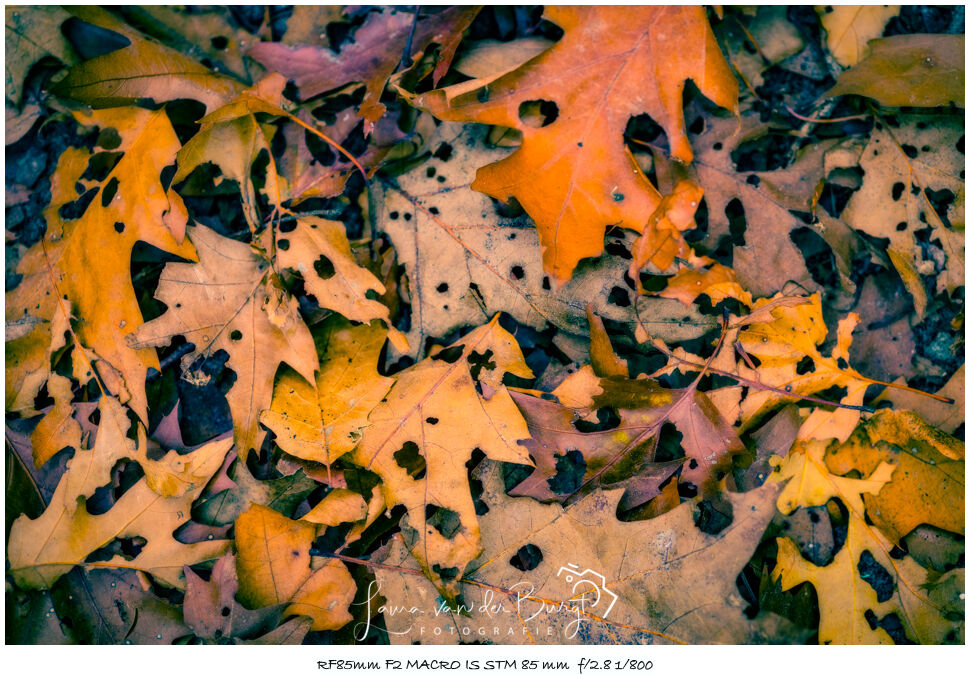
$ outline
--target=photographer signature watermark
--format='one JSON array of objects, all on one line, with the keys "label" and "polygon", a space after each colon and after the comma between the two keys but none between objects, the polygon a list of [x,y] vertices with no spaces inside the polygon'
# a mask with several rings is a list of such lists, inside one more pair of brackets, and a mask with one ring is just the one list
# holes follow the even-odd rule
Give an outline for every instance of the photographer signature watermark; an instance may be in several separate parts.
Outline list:
[{"label": "photographer signature watermark", "polygon": [[[564,567],[560,567],[557,576],[563,578],[568,583],[572,583],[576,580],[572,588],[573,593],[584,599],[584,607],[594,608],[598,607],[601,601],[608,601],[608,605],[599,617],[606,618],[619,597],[607,588],[605,576],[600,573],[588,568],[582,571],[579,570],[579,566],[573,563],[569,563]],[[586,601],[586,597],[591,593],[595,593],[595,601],[591,602]],[[579,591],[580,587],[587,590]]]},{"label": "photographer signature watermark", "polygon": [[[607,587],[605,576],[589,568],[582,570],[572,562],[558,569],[556,576],[564,586],[557,596],[569,595],[565,599],[556,601],[538,595],[535,588],[526,582],[521,582],[501,591],[483,587],[480,598],[451,606],[439,597],[432,607],[395,605],[390,598],[377,609],[377,618],[371,613],[378,597],[385,597],[378,581],[372,581],[368,588],[367,598],[355,605],[366,607],[364,620],[354,627],[354,637],[359,641],[366,639],[372,628],[419,641],[429,635],[456,634],[489,638],[519,634],[523,637],[543,632],[550,637],[560,630],[564,639],[575,638],[583,624],[593,618],[606,619],[619,597]],[[539,626],[542,618],[561,614],[566,620]],[[386,629],[373,626],[373,620],[384,617]],[[455,620],[448,622],[429,620],[450,615]]]}]

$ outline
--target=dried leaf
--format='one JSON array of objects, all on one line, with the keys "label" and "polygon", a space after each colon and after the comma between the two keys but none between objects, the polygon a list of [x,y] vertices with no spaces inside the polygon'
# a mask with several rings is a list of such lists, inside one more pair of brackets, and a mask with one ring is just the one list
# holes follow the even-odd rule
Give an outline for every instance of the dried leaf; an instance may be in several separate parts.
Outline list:
[{"label": "dried leaf", "polygon": [[835,474],[844,475],[856,469],[864,478],[874,472],[882,461],[895,468],[892,477],[877,494],[864,494],[864,502],[871,521],[894,542],[898,542],[920,524],[926,524],[960,534],[964,534],[964,443],[934,429],[911,413],[882,411],[854,432],[847,443],[829,448],[825,457],[826,467]]},{"label": "dried leaf", "polygon": [[832,96],[855,94],[874,99],[884,106],[938,107],[954,104],[962,108],[964,104],[964,61],[965,35],[914,34],[898,35],[872,41],[869,46],[870,53],[856,65],[840,75],[835,85],[826,95]]},{"label": "dried leaf", "polygon": [[[850,199],[841,217],[848,225],[871,236],[889,239],[889,256],[913,298],[919,317],[925,313],[927,301],[922,276],[937,275],[936,292],[952,292],[964,284],[964,222],[965,182],[958,175],[965,162],[961,141],[964,131],[963,118],[944,115],[900,115],[896,126],[883,121],[869,139],[859,163],[865,174],[861,188]],[[928,229],[930,247],[941,249],[942,255],[938,260],[919,242],[919,232]],[[938,199],[939,211],[930,199]]]},{"label": "dried leaf", "polygon": [[218,640],[233,638],[255,638],[269,631],[278,624],[283,612],[283,605],[275,605],[255,610],[248,610],[236,601],[235,596],[238,586],[235,568],[235,558],[231,553],[227,553],[213,565],[209,581],[205,581],[187,566],[184,571],[186,582],[184,613],[186,627],[201,639]]},{"label": "dried leaf", "polygon": [[[709,99],[734,112],[737,108],[737,86],[700,7],[644,7],[634,11],[612,7],[548,7],[545,16],[566,31],[563,39],[525,65],[474,92],[438,90],[417,97],[414,102],[442,119],[493,124],[519,129],[523,134],[523,145],[507,159],[480,169],[472,188],[504,201],[514,197],[536,222],[543,248],[544,269],[559,283],[568,281],[580,259],[598,256],[603,250],[603,234],[608,224],[641,231],[645,214],[654,211],[660,196],[637,168],[623,142],[623,133],[630,116],[647,113],[666,130],[675,157],[687,163],[693,158],[684,130],[682,95],[685,80],[692,79]],[[523,106],[540,101],[551,101],[557,112],[545,126],[522,118]],[[663,69],[656,65],[662,57]]]},{"label": "dried leaf", "polygon": [[[68,311],[77,318],[72,331],[81,345],[94,351],[91,356],[75,355],[75,367],[90,367],[87,358],[99,359],[99,374],[107,380],[112,370],[121,375],[111,393],[131,399],[131,407],[144,420],[147,416],[144,380],[150,368],[160,369],[157,357],[150,349],[131,350],[122,342],[142,324],[142,317],[130,279],[131,254],[136,242],[142,241],[186,259],[196,258],[191,243],[178,241],[163,219],[181,201],[161,184],[161,171],[173,162],[179,143],[164,111],[121,108],[92,113],[90,117],[78,116],[82,123],[116,131],[120,141],[112,151],[125,153],[97,188],[100,192],[78,220],[66,220],[60,214],[60,206],[79,197],[74,188],[91,155],[83,151],[66,152],[59,162],[50,206],[45,212],[49,225],[44,239],[27,252],[16,269],[25,277],[19,286],[7,295],[7,319],[31,317],[37,321],[30,333],[8,347],[8,368],[15,368],[15,381],[24,382],[27,370],[39,374],[21,396],[33,398],[49,372],[44,364],[47,354],[63,343]],[[82,371],[82,384],[94,374]],[[15,407],[27,405],[22,399]]]},{"label": "dried leaf", "polygon": [[889,20],[898,15],[900,10],[900,6],[858,5],[837,5],[818,10],[822,25],[826,32],[826,38],[829,51],[836,60],[844,66],[854,66],[867,52],[867,44],[873,39],[881,36]]},{"label": "dried leaf", "polygon": [[74,67],[51,90],[58,95],[77,100],[99,108],[129,104],[144,99],[151,99],[159,103],[179,99],[199,100],[211,110],[228,101],[243,89],[243,85],[232,79],[215,73],[177,51],[146,39],[101,7],[72,6],[70,11],[81,20],[124,35],[132,43],[121,49],[93,58]]},{"label": "dried leaf", "polygon": [[890,614],[894,614],[907,639],[922,643],[938,643],[956,627],[938,601],[927,596],[927,572],[909,557],[896,561],[888,555],[891,545],[881,534],[864,521],[863,493],[878,494],[894,473],[894,467],[882,462],[865,481],[830,475],[823,462],[825,442],[813,441],[790,452],[775,480],[789,480],[778,500],[778,509],[786,515],[798,507],[822,506],[830,499],[838,497],[849,511],[846,542],[829,565],[820,567],[805,560],[788,537],[778,538],[778,562],[772,577],[782,579],[782,589],[787,590],[805,581],[813,583],[819,598],[819,643],[886,644],[893,642],[882,623]]},{"label": "dried leaf", "polygon": [[[691,504],[684,504],[661,517],[648,521],[624,523],[614,517],[621,493],[617,490],[596,493],[564,510],[560,505],[506,497],[498,467],[489,467],[480,473],[484,488],[482,499],[489,509],[482,519],[484,552],[464,580],[462,598],[469,612],[444,611],[432,585],[419,577],[385,567],[375,569],[381,592],[391,606],[417,606],[425,615],[384,613],[391,642],[454,643],[466,635],[500,644],[561,644],[574,641],[586,644],[646,643],[737,643],[786,641],[792,635],[786,623],[768,615],[753,621],[744,616],[735,585],[737,574],[747,561],[772,516],[777,486],[766,486],[742,495],[730,495],[736,521],[717,535],[704,534],[694,526]],[[399,538],[393,540],[383,564],[413,569]],[[515,559],[524,548],[532,546],[529,566]],[[484,602],[491,608],[487,614],[480,610]]]},{"label": "dried leaf", "polygon": [[[528,218],[501,216],[489,198],[468,188],[462,181],[479,164],[506,156],[508,150],[489,148],[484,141],[486,130],[480,126],[464,129],[458,125],[442,124],[429,146],[438,154],[414,170],[397,178],[397,187],[372,186],[372,210],[380,230],[390,235],[410,281],[411,329],[407,334],[412,356],[420,355],[428,337],[441,337],[464,325],[476,325],[496,311],[507,312],[518,321],[542,331],[549,322],[564,332],[585,338],[589,332],[585,309],[587,303],[604,319],[626,324],[630,333],[636,322],[631,288],[622,281],[628,263],[620,256],[608,255],[583,264],[573,279],[557,288],[543,271],[537,233]],[[642,318],[658,336],[673,342],[698,337],[713,324],[695,310],[672,300],[642,297],[636,305]],[[617,241],[617,245],[629,248],[629,241]]]},{"label": "dried leaf", "polygon": [[[385,85],[401,60],[406,45],[411,45],[411,53],[404,58],[413,57],[433,42],[443,46],[438,56],[446,69],[465,30],[478,12],[478,7],[454,7],[445,9],[419,20],[412,39],[408,39],[414,18],[413,12],[390,8],[371,13],[354,34],[354,43],[342,47],[337,54],[332,49],[313,46],[290,47],[281,43],[263,42],[250,49],[249,55],[268,69],[279,73],[295,82],[304,100],[351,82],[362,82],[367,88],[358,113],[370,122],[376,122],[386,111],[379,99]],[[436,79],[445,73],[443,69]]]},{"label": "dried leaf", "polygon": [[75,65],[77,58],[73,49],[60,30],[60,26],[70,15],[61,7],[43,6],[5,6],[5,97],[19,108],[23,94],[24,83],[30,68],[47,54],[53,56],[67,66]]},{"label": "dried leaf", "polygon": [[52,587],[53,605],[62,623],[67,624],[76,643],[84,645],[133,644],[172,645],[174,640],[186,634],[187,630],[178,608],[162,600],[143,587],[135,571],[122,569],[85,569],[78,567],[59,579]]},{"label": "dried leaf", "polygon": [[153,491],[144,477],[126,491],[105,514],[96,515],[89,514],[85,504],[96,488],[109,480],[99,480],[98,476],[108,477],[117,457],[127,454],[102,432],[94,448],[76,452],[44,513],[37,520],[22,516],[14,522],[8,542],[9,571],[20,586],[28,588],[47,588],[75,565],[84,562],[88,555],[119,538],[143,537],[147,542],[135,559],[129,561],[117,555],[107,562],[106,566],[122,566],[147,572],[169,585],[184,585],[181,567],[217,557],[226,550],[226,541],[215,541],[184,545],[175,540],[172,535],[176,528],[188,521],[191,504],[201,491],[209,477],[216,471],[231,444],[228,440],[213,442],[200,448],[190,455],[191,462],[187,468],[203,478],[179,496],[165,498]]},{"label": "dried leaf", "polygon": [[406,523],[401,522],[411,550],[427,576],[447,594],[454,595],[454,581],[481,551],[478,523],[468,481],[466,463],[476,448],[492,459],[530,465],[527,451],[516,443],[529,437],[524,420],[501,382],[505,373],[527,378],[532,376],[513,337],[498,324],[498,316],[431,357],[396,375],[392,389],[371,413],[359,444],[350,457],[354,463],[378,474],[383,481],[381,487],[388,508],[402,503],[408,510]]},{"label": "dried leaf", "polygon": [[331,559],[314,568],[310,552],[316,529],[312,524],[291,520],[267,507],[254,505],[236,520],[237,571],[239,576],[239,596],[243,604],[258,608],[283,603],[290,603],[283,615],[302,615],[312,618],[312,630],[333,630],[352,620],[348,608],[356,589],[353,579],[342,562]]},{"label": "dried leaf", "polygon": [[274,390],[272,407],[261,414],[260,421],[275,433],[277,445],[290,455],[329,466],[356,446],[371,410],[380,402],[394,381],[390,378],[381,376],[377,370],[380,355],[388,332],[377,324],[353,326],[339,316],[328,320],[319,341],[320,365],[313,387],[295,373],[286,372],[278,378]]},{"label": "dried leaf", "polygon": [[268,264],[247,245],[224,237],[204,226],[190,227],[188,237],[199,250],[199,263],[168,263],[161,276],[155,297],[169,308],[162,316],[146,324],[133,334],[130,343],[137,348],[165,346],[177,335],[183,335],[197,350],[185,358],[189,361],[224,350],[229,354],[228,366],[236,373],[236,381],[226,396],[233,418],[236,444],[242,456],[259,447],[264,433],[258,426],[258,415],[271,403],[273,378],[278,367],[284,361],[310,382],[318,364],[311,336],[297,310],[296,303],[280,287]]}]

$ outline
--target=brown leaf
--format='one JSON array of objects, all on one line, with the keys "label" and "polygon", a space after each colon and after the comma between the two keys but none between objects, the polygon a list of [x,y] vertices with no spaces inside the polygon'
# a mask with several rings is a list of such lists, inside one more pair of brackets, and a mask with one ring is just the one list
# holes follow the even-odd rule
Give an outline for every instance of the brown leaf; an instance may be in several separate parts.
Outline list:
[{"label": "brown leaf", "polygon": [[358,113],[372,124],[384,114],[385,106],[378,101],[385,85],[402,58],[412,57],[433,42],[443,46],[438,56],[447,69],[463,32],[478,12],[478,7],[457,7],[445,9],[419,20],[411,43],[411,54],[404,55],[404,51],[414,18],[413,12],[392,8],[371,13],[354,34],[354,43],[342,47],[336,55],[332,49],[313,46],[290,47],[281,43],[263,42],[250,49],[249,55],[270,70],[278,72],[296,83],[304,100],[351,82],[363,82],[367,91]]},{"label": "brown leaf", "polygon": [[169,307],[162,316],[144,325],[130,338],[131,345],[140,348],[168,345],[176,335],[184,335],[197,349],[183,360],[183,376],[189,376],[194,360],[225,350],[229,356],[228,365],[238,376],[227,397],[234,423],[236,445],[242,456],[259,447],[265,432],[259,429],[258,416],[271,403],[273,379],[278,366],[285,361],[310,382],[318,364],[312,338],[297,309],[295,301],[280,288],[267,263],[246,244],[228,239],[203,226],[193,226],[187,236],[197,245],[200,263],[169,263],[162,274],[155,297]]},{"label": "brown leaf", "polygon": [[188,632],[178,608],[164,601],[145,588],[135,571],[122,569],[85,569],[78,567],[57,581],[52,588],[53,605],[62,623],[66,625],[77,644],[98,645],[120,644],[169,645]]},{"label": "brown leaf", "polygon": [[235,568],[235,558],[231,553],[227,553],[216,561],[212,569],[209,581],[205,581],[188,567],[184,569],[186,588],[183,609],[186,627],[199,638],[215,640],[227,638],[255,638],[274,628],[282,617],[283,605],[274,605],[256,610],[248,610],[236,601],[235,596],[238,586]]},{"label": "brown leaf", "polygon": [[[485,140],[486,128],[445,123],[440,126],[428,145],[436,155],[397,179],[396,185],[373,184],[371,207],[379,229],[391,238],[410,284],[411,329],[407,334],[413,358],[419,356],[428,337],[441,337],[464,325],[476,325],[499,310],[540,331],[550,324],[585,343],[589,332],[585,308],[588,303],[602,319],[623,324],[631,334],[636,323],[633,289],[622,280],[628,264],[620,255],[605,255],[585,262],[573,279],[557,287],[543,269],[538,233],[529,218],[497,210],[492,200],[468,187],[467,177],[478,165],[507,156],[508,149],[490,147]],[[674,341],[696,338],[712,325],[708,318],[678,302],[660,298],[641,298],[637,305],[643,318],[661,338]],[[625,252],[631,245],[630,236],[611,240]]]},{"label": "brown leaf", "polygon": [[841,74],[834,87],[827,92],[828,96],[856,94],[875,99],[883,106],[940,107],[954,104],[962,108],[964,104],[964,63],[965,35],[911,34],[872,40],[869,44],[870,53],[856,65]]},{"label": "brown leaf", "polygon": [[[417,606],[424,615],[384,613],[390,639],[397,644],[412,642],[454,644],[466,634],[500,644],[564,644],[630,644],[783,642],[795,638],[790,625],[770,614],[750,621],[741,611],[735,581],[773,515],[778,486],[770,485],[742,495],[729,495],[735,517],[731,526],[712,536],[695,528],[691,504],[685,504],[653,520],[625,523],[615,519],[620,490],[598,492],[569,507],[506,497],[498,467],[488,466],[480,472],[488,512],[482,517],[484,552],[462,584],[462,599],[469,612],[437,611],[443,608],[432,584],[405,571],[414,568],[400,539],[394,538],[382,564],[405,567],[403,572],[384,565],[374,571],[389,606]],[[484,603],[492,607],[488,615],[480,610]]]},{"label": "brown leaf", "polygon": [[516,442],[529,437],[526,424],[501,380],[507,372],[527,379],[532,375],[514,338],[498,324],[498,315],[490,321],[443,350],[394,376],[396,381],[383,401],[371,413],[357,448],[350,457],[352,462],[377,474],[383,480],[381,487],[388,508],[401,503],[408,509],[406,521],[401,523],[409,545],[426,575],[448,595],[454,595],[454,581],[480,552],[478,523],[465,466],[476,449],[495,460],[531,464],[527,452]]}]

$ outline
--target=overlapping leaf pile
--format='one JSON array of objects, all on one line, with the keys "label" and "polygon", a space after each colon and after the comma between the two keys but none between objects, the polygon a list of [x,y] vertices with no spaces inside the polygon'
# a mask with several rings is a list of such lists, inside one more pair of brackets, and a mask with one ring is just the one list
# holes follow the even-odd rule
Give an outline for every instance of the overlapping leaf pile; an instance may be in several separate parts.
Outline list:
[{"label": "overlapping leaf pile", "polygon": [[[964,533],[963,355],[964,239],[962,25],[899,8],[608,8],[298,8],[7,8],[7,16],[7,210],[6,374],[8,642],[399,643],[950,643],[963,641]],[[22,150],[58,137],[48,166]]]}]

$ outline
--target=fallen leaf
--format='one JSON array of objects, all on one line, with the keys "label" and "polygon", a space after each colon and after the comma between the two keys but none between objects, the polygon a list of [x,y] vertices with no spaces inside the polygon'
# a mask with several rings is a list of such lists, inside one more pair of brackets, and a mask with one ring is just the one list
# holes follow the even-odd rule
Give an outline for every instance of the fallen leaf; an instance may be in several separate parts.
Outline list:
[{"label": "fallen leaf", "polygon": [[[446,611],[430,583],[406,571],[414,568],[400,539],[395,537],[375,573],[387,606],[416,606],[425,613],[417,616],[384,611],[389,637],[394,644],[413,642],[454,644],[460,639],[484,639],[497,644],[600,644],[736,643],[786,641],[786,622],[768,614],[753,621],[744,616],[734,582],[771,518],[778,487],[772,484],[742,495],[730,495],[736,521],[717,535],[709,535],[695,528],[691,504],[684,504],[663,516],[648,521],[624,523],[615,518],[620,490],[598,492],[567,508],[505,496],[499,468],[491,466],[480,472],[488,512],[482,518],[484,552],[462,581],[462,598],[469,612]],[[522,564],[523,550],[528,550],[528,564]]]},{"label": "fallen leaf", "polygon": [[172,645],[175,639],[185,635],[187,630],[182,621],[182,614],[177,607],[157,597],[141,585],[135,571],[122,569],[85,569],[77,567],[54,583],[51,592],[54,608],[61,621],[67,625],[76,643],[84,645],[139,644]]},{"label": "fallen leaf", "polygon": [[388,508],[402,503],[408,510],[406,522],[401,522],[412,552],[426,575],[445,593],[453,594],[455,580],[481,551],[478,523],[467,477],[467,464],[476,448],[494,460],[531,464],[526,451],[516,442],[529,437],[526,424],[501,380],[506,372],[526,379],[532,375],[514,338],[499,325],[498,316],[441,351],[396,375],[394,385],[373,411],[350,460],[382,477],[381,489]]},{"label": "fallen leaf", "polygon": [[[480,169],[472,187],[504,202],[514,197],[536,222],[542,244],[544,269],[559,283],[567,281],[581,258],[597,257],[603,250],[603,233],[609,224],[639,231],[661,198],[639,170],[623,143],[623,133],[630,116],[647,113],[666,130],[675,158],[688,163],[693,157],[685,135],[682,96],[685,81],[692,78],[703,94],[722,107],[737,111],[737,86],[700,7],[648,7],[634,11],[611,7],[548,7],[545,16],[566,32],[559,42],[518,69],[473,92],[438,90],[417,97],[413,103],[442,119],[493,124],[519,129],[523,135],[522,147],[506,159]],[[530,124],[520,116],[525,104],[549,101],[557,112],[546,123]],[[664,68],[655,66],[662,55]]]},{"label": "fallen leaf", "polygon": [[[217,557],[226,550],[227,541],[215,541],[184,545],[175,540],[172,534],[177,527],[188,521],[191,504],[203,487],[209,476],[178,496],[165,498],[152,491],[144,477],[123,494],[105,514],[89,515],[85,504],[95,488],[108,481],[97,482],[96,475],[108,476],[118,456],[118,449],[105,434],[100,434],[94,449],[76,452],[43,514],[35,520],[22,516],[13,523],[8,542],[9,572],[20,586],[28,588],[48,588],[60,577],[85,560],[88,555],[119,538],[142,537],[148,541],[133,560],[126,560],[118,555],[102,565],[119,566],[148,572],[164,583],[173,586],[185,585],[181,567]],[[231,445],[230,440],[212,442],[192,453],[193,469],[214,473]]]},{"label": "fallen leaf", "polygon": [[[606,255],[583,264],[573,279],[555,288],[550,277],[543,272],[538,235],[529,218],[501,216],[489,198],[468,188],[463,181],[476,165],[506,156],[509,150],[489,148],[484,141],[486,130],[480,126],[469,129],[443,123],[429,145],[437,154],[416,169],[397,178],[397,184],[384,187],[375,182],[370,192],[378,228],[390,236],[410,281],[411,329],[407,333],[411,356],[419,356],[428,338],[443,336],[464,325],[476,325],[499,310],[508,313],[518,321],[542,331],[548,323],[584,340],[589,332],[585,309],[588,303],[602,319],[626,324],[630,333],[636,321],[635,308],[658,335],[673,342],[698,337],[713,324],[695,310],[672,300],[642,297],[634,308],[632,288],[622,281],[628,264],[620,255]],[[630,241],[616,242],[627,249]]]},{"label": "fallen leaf", "polygon": [[258,415],[271,404],[273,376],[284,360],[310,382],[318,364],[311,336],[297,310],[296,304],[279,285],[268,263],[246,244],[226,238],[203,226],[189,227],[188,238],[198,247],[199,263],[168,263],[161,276],[155,297],[169,308],[163,315],[139,328],[129,340],[132,347],[141,348],[165,346],[179,334],[195,345],[195,351],[185,357],[183,363],[224,350],[230,355],[227,364],[236,374],[236,380],[226,397],[232,412],[236,445],[242,457],[260,446],[264,431],[259,429]]},{"label": "fallen leaf", "polygon": [[[118,385],[110,392],[131,400],[131,406],[143,421],[148,418],[144,384],[149,368],[160,369],[156,354],[147,349],[131,350],[122,342],[144,322],[130,279],[131,251],[139,240],[186,259],[196,258],[191,243],[178,241],[163,219],[181,200],[161,184],[161,171],[173,162],[179,143],[163,109],[155,112],[142,109],[120,108],[94,112],[90,117],[78,116],[80,123],[114,130],[119,141],[111,151],[124,153],[97,188],[100,192],[76,221],[62,218],[59,207],[78,198],[75,187],[91,156],[83,150],[62,154],[52,191],[52,202],[45,212],[48,223],[46,238],[29,249],[17,268],[24,277],[20,285],[7,295],[7,317],[33,317],[39,320],[28,335],[8,347],[8,367],[16,368],[15,382],[26,376],[19,371],[35,369],[39,376],[31,381],[27,396],[33,397],[46,378],[45,353],[63,344],[68,312],[75,318],[72,341],[92,350],[102,379],[116,371]],[[75,367],[90,366],[85,356],[75,353]],[[62,326],[57,334],[51,332],[53,326]],[[81,377],[84,384],[93,373]]]},{"label": "fallen leaf", "polygon": [[853,94],[869,97],[888,107],[940,107],[954,104],[962,108],[964,104],[964,61],[961,57],[965,47],[965,35],[941,35],[914,34],[894,36],[870,41],[868,56],[840,75],[834,87],[826,94],[830,96]]},{"label": "fallen leaf", "polygon": [[284,609],[282,605],[275,605],[255,610],[248,610],[236,601],[235,596],[239,585],[236,576],[234,555],[227,553],[214,563],[209,581],[205,581],[188,567],[184,569],[186,584],[184,607],[184,619],[187,628],[198,637],[216,641],[234,638],[256,638],[273,629],[280,621]]},{"label": "fallen leaf", "polygon": [[[964,284],[964,214],[965,184],[958,174],[965,161],[960,140],[964,133],[962,117],[931,115],[901,115],[892,127],[883,119],[868,141],[859,163],[865,174],[861,188],[850,199],[841,217],[851,227],[872,236],[889,239],[888,254],[914,300],[918,316],[923,317],[928,298],[921,277],[937,275],[936,292],[952,292]],[[942,249],[942,258],[936,259],[917,241],[924,229],[930,246]],[[939,200],[938,207],[931,202],[931,197]]]},{"label": "fallen leaf", "polygon": [[962,403],[965,399],[965,366],[961,365],[942,388],[935,392],[938,395],[950,398],[954,402],[948,403],[928,398],[915,392],[894,388],[887,388],[873,403],[877,404],[883,400],[891,401],[895,410],[909,410],[916,413],[929,424],[951,435],[965,422],[965,409]]},{"label": "fallen leaf", "polygon": [[277,257],[281,265],[299,272],[303,279],[307,293],[317,300],[320,306],[338,312],[352,321],[365,322],[380,318],[387,325],[390,336],[404,350],[407,346],[397,335],[397,331],[391,326],[387,307],[370,298],[369,294],[383,294],[386,288],[371,272],[357,264],[347,240],[345,225],[340,222],[314,217],[296,219],[294,229],[287,227],[277,235]]},{"label": "fallen leaf", "polygon": [[900,6],[858,5],[836,5],[817,9],[822,25],[826,32],[826,40],[829,51],[834,58],[844,66],[852,66],[859,62],[868,51],[867,44],[872,40],[881,36],[888,22],[900,13]]},{"label": "fallen leaf", "polygon": [[77,61],[77,56],[67,40],[60,31],[60,26],[70,15],[62,7],[48,6],[5,6],[5,96],[19,109],[22,102],[24,83],[30,68],[45,56],[50,55],[58,59],[66,66],[73,66]]},{"label": "fallen leaf", "polygon": [[897,543],[919,525],[926,524],[960,534],[964,534],[964,444],[956,439],[936,430],[911,413],[882,411],[856,430],[846,443],[828,448],[825,457],[826,468],[835,474],[844,475],[855,469],[864,477],[869,476],[882,462],[895,467],[892,477],[877,494],[864,494],[864,502],[869,518],[888,538]]},{"label": "fallen leaf", "polygon": [[791,513],[795,508],[820,506],[837,497],[849,511],[846,541],[829,566],[819,567],[805,560],[794,543],[786,537],[778,538],[778,562],[772,574],[774,579],[782,579],[782,590],[788,590],[803,582],[811,582],[818,594],[820,619],[818,640],[820,644],[890,644],[894,642],[881,623],[893,613],[906,638],[921,643],[938,643],[956,627],[941,609],[941,603],[927,595],[927,572],[909,557],[896,561],[887,555],[892,545],[864,520],[863,493],[878,494],[894,473],[894,467],[882,462],[864,481],[830,475],[824,464],[825,442],[811,441],[790,453],[773,479],[788,482],[778,499],[778,509],[784,514]]},{"label": "fallen leaf", "polygon": [[[291,47],[283,43],[261,42],[249,50],[249,56],[274,71],[295,82],[304,100],[351,82],[363,82],[366,92],[358,113],[371,123],[375,122],[385,113],[385,107],[379,100],[387,81],[401,61],[414,56],[433,42],[442,46],[438,56],[444,68],[436,78],[440,79],[451,60],[463,33],[479,11],[478,7],[451,7],[418,19],[413,35],[409,38],[414,20],[413,11],[400,11],[396,8],[381,9],[368,15],[363,24],[354,33],[353,43],[342,47],[337,54],[332,49],[313,46]],[[403,54],[407,44],[411,47],[411,54]]]},{"label": "fallen leaf", "polygon": [[387,331],[377,324],[353,326],[339,316],[328,320],[318,339],[318,352],[320,356],[320,368],[316,374],[314,387],[294,372],[286,371],[276,381],[271,408],[261,414],[260,421],[276,434],[276,441],[280,448],[291,455],[330,466],[340,457],[353,450],[360,438],[362,429],[367,426],[367,417],[393,384],[393,380],[379,374],[377,369],[381,351],[385,343]]},{"label": "fallen leaf", "polygon": [[179,99],[198,100],[211,110],[226,102],[243,89],[243,85],[235,80],[215,73],[175,50],[147,39],[101,7],[72,6],[69,10],[79,19],[123,35],[130,43],[127,47],[87,60],[70,69],[65,77],[56,83],[52,89],[55,94],[80,101],[99,108],[130,104],[145,98],[159,103]]},{"label": "fallen leaf", "polygon": [[300,615],[311,617],[313,630],[332,630],[342,626],[352,619],[348,609],[356,589],[353,579],[342,562],[330,559],[315,567],[309,551],[317,530],[312,524],[291,520],[267,507],[254,505],[236,520],[237,571],[239,576],[239,597],[243,604],[256,608],[289,602],[283,616]]},{"label": "fallen leaf", "polygon": [[268,480],[258,480],[251,473],[245,462],[237,459],[230,467],[227,476],[232,481],[232,485],[216,491],[210,484],[209,488],[214,494],[196,505],[193,509],[193,517],[203,524],[219,526],[232,524],[252,504],[266,506],[282,513],[292,513],[296,508],[318,485],[301,470],[297,470],[294,474]]}]

